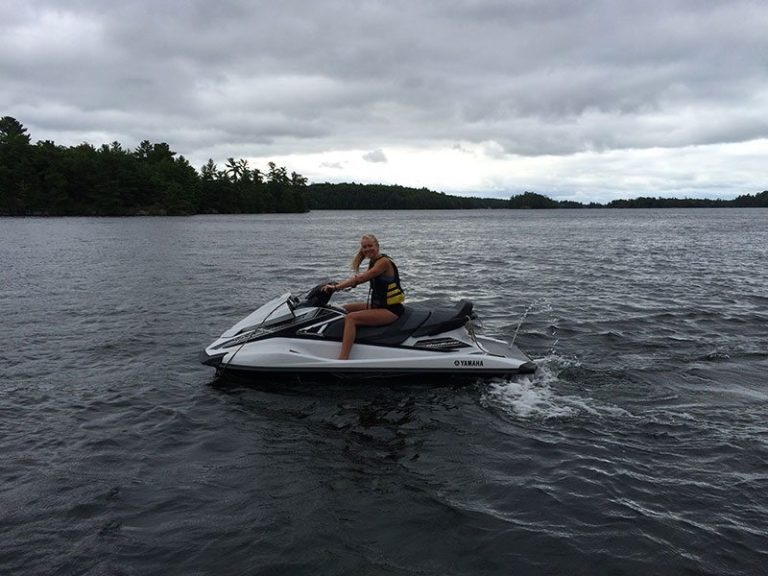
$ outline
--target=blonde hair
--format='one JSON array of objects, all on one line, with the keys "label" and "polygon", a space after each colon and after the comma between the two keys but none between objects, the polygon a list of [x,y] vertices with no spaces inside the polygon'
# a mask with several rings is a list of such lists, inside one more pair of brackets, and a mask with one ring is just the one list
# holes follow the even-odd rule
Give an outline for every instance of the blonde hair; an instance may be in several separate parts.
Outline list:
[{"label": "blonde hair", "polygon": [[[362,248],[360,248],[354,257],[351,263],[351,268],[357,273],[361,264],[365,257],[363,253]],[[361,242],[366,239],[373,241],[377,249],[380,248],[378,240],[373,234],[364,234],[361,238]]]}]

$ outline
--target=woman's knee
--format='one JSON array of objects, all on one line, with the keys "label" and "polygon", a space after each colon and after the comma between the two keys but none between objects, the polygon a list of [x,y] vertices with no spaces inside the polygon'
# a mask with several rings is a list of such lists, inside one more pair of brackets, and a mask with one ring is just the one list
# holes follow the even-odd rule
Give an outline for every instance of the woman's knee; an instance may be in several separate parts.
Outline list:
[{"label": "woman's knee", "polygon": [[345,320],[345,324],[357,325],[359,323],[359,319],[360,313],[358,312],[351,312],[346,315]]}]

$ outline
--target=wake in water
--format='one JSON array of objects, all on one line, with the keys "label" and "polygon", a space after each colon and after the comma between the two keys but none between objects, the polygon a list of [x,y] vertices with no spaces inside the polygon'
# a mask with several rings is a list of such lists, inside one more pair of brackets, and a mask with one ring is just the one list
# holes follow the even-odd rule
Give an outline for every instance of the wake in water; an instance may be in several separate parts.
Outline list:
[{"label": "wake in water", "polygon": [[559,385],[566,382],[560,377],[565,371],[582,366],[580,361],[574,358],[566,358],[550,352],[546,357],[535,360],[539,368],[534,375],[510,380],[501,379],[491,381],[481,399],[482,405],[487,408],[497,409],[512,416],[529,419],[546,419],[570,418],[586,415],[593,417],[631,416],[627,411],[616,406],[606,405],[591,397],[571,394],[562,394],[558,391]]},{"label": "wake in water", "polygon": [[[546,344],[547,350],[542,357],[534,360],[538,367],[534,375],[506,380],[502,379],[491,381],[481,399],[483,406],[498,409],[517,418],[546,419],[571,418],[586,414],[592,417],[626,415],[626,411],[618,407],[603,405],[596,399],[571,393],[564,394],[560,391],[565,388],[573,391],[573,383],[564,376],[568,373],[581,368],[581,361],[575,357],[567,357],[557,352],[559,323],[550,301],[543,297],[532,300],[518,321],[511,341],[515,342],[524,323],[538,317],[534,322],[547,328],[532,333]],[[526,337],[530,338],[532,334],[526,332]]]}]

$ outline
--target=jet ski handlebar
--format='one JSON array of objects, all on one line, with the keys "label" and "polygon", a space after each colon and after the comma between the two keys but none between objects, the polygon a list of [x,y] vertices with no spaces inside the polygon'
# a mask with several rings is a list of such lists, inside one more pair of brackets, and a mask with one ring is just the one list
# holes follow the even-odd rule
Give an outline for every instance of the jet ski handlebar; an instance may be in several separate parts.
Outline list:
[{"label": "jet ski handlebar", "polygon": [[322,307],[327,305],[333,293],[323,291],[324,284],[318,284],[309,290],[301,302],[310,307]]}]

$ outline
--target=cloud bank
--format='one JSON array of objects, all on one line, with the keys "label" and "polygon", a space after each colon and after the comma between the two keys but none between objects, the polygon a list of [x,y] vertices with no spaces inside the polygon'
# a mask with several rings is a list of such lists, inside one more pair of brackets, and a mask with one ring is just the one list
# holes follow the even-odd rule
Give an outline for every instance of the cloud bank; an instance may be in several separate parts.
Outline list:
[{"label": "cloud bank", "polygon": [[198,167],[210,158],[244,157],[259,165],[274,160],[315,180],[397,183],[463,194],[505,196],[531,190],[559,198],[602,201],[637,195],[729,197],[768,189],[763,173],[768,144],[768,4],[762,1],[650,0],[646,2],[490,0],[340,1],[287,0],[283,2],[153,2],[138,0],[115,5],[91,0],[63,3],[50,0],[10,1],[0,5],[0,115],[13,115],[27,127],[34,140],[49,139],[64,145],[118,141],[131,148],[144,139],[167,142]]}]

